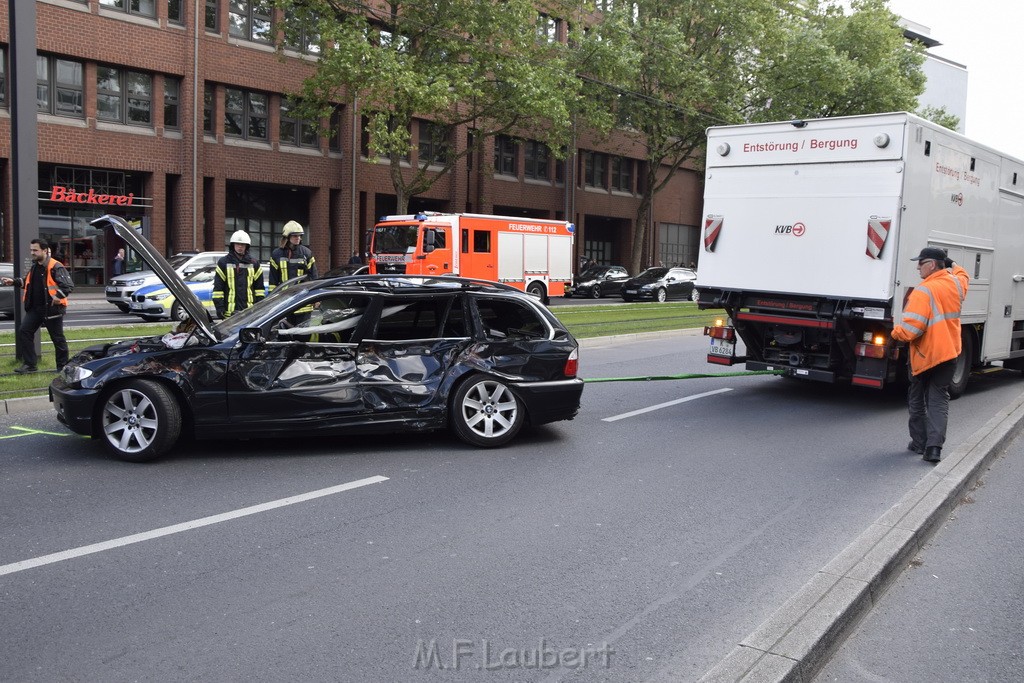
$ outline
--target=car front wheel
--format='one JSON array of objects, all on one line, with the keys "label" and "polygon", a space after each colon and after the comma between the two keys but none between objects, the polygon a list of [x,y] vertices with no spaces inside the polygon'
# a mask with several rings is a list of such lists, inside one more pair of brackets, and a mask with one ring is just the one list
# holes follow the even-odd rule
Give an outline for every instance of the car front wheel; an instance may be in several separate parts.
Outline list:
[{"label": "car front wheel", "polygon": [[466,443],[480,447],[495,447],[503,445],[512,439],[521,428],[525,420],[525,411],[520,401],[502,380],[477,376],[463,383],[455,393],[451,406],[451,422],[455,434]]},{"label": "car front wheel", "polygon": [[656,301],[663,304],[667,299],[667,293],[665,288],[659,288],[656,292],[655,297]]},{"label": "car front wheel", "polygon": [[158,383],[149,380],[133,379],[121,386],[106,396],[101,409],[101,427],[102,437],[108,450],[120,459],[132,462],[146,462],[157,458],[173,446],[180,434],[182,421],[180,407],[169,389]]},{"label": "car front wheel", "polygon": [[602,297],[602,292],[601,288],[599,284],[596,284],[592,287],[590,295],[592,299],[598,299]]},{"label": "car front wheel", "polygon": [[181,322],[187,320],[189,316],[187,312],[180,302],[175,302],[172,307],[171,312],[171,320]]}]

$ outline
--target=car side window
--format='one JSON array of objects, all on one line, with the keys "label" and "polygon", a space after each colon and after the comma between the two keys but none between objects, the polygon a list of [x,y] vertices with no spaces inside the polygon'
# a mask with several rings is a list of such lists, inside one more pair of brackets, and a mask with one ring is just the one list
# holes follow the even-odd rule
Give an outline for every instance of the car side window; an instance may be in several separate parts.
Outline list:
[{"label": "car side window", "polygon": [[536,312],[527,305],[509,298],[500,298],[478,297],[475,301],[485,335],[489,339],[502,339],[518,337],[545,337],[548,333],[547,327]]},{"label": "car side window", "polygon": [[278,320],[272,327],[270,340],[289,341],[300,341],[316,343],[349,343],[369,304],[369,298],[364,296],[340,295],[331,295],[313,302],[305,302]]},{"label": "car side window", "polygon": [[385,298],[375,332],[370,337],[376,340],[395,341],[415,339],[428,339],[446,337],[466,337],[464,315],[458,298],[453,296],[437,297],[424,297],[420,296],[402,297]]}]

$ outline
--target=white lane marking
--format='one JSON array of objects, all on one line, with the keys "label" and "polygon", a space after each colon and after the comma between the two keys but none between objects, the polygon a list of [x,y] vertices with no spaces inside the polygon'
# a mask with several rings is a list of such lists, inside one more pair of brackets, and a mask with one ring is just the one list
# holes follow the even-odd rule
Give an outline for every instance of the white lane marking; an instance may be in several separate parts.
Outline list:
[{"label": "white lane marking", "polygon": [[243,517],[331,495],[388,480],[388,478],[380,475],[322,489],[195,520],[68,550],[5,565],[0,566],[0,576],[108,550]]},{"label": "white lane marking", "polygon": [[722,393],[733,390],[730,388],[724,388],[690,396],[659,404],[645,408],[602,419],[602,421],[611,422],[631,417],[678,404]]}]

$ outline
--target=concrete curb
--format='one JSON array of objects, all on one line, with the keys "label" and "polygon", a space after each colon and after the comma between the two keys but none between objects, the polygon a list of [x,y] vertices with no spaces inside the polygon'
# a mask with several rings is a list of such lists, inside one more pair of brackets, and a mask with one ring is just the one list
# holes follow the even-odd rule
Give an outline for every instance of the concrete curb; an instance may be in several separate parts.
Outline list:
[{"label": "concrete curb", "polygon": [[950,452],[897,503],[821,569],[778,610],[743,640],[722,660],[699,680],[706,682],[791,682],[810,681],[883,594],[947,517],[959,500],[992,461],[1024,427],[1024,394],[1021,395]]},{"label": "concrete curb", "polygon": [[9,399],[3,400],[3,413],[10,415],[22,414],[30,412],[45,410],[51,406],[48,395],[40,396]]}]

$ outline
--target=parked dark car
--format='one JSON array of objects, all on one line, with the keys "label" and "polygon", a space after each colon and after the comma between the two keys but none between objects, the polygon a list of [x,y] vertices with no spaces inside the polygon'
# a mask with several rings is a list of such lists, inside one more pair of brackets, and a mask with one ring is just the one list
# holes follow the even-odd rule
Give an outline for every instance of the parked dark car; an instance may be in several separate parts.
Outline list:
[{"label": "parked dark car", "polygon": [[[13,317],[16,298],[19,298],[15,295],[21,291],[12,286],[4,286],[0,285],[0,316]],[[14,268],[12,263],[0,263],[0,278],[6,277],[9,278],[14,278]]]},{"label": "parked dark car", "polygon": [[697,275],[692,269],[679,267],[668,268],[664,267],[652,267],[636,276],[625,281],[621,287],[621,296],[625,301],[642,300],[646,299],[661,302],[672,299],[689,299],[696,301],[698,296],[694,286]]},{"label": "parked dark car", "polygon": [[93,223],[110,226],[152,263],[179,301],[186,303],[195,325],[191,331],[93,346],[73,357],[49,388],[59,420],[76,432],[100,439],[115,456],[132,461],[148,461],[168,451],[183,434],[203,438],[258,437],[431,430],[448,427],[464,442],[481,447],[501,446],[525,427],[574,418],[579,409],[583,383],[577,378],[578,342],[539,301],[505,284],[451,277],[364,275],[306,281],[294,280],[275,288],[263,301],[213,325],[196,298],[152,248],[119,217],[104,216]]},{"label": "parked dark car", "polygon": [[625,267],[614,265],[595,265],[585,270],[574,279],[573,287],[564,294],[566,298],[573,296],[588,297],[597,299],[607,295],[615,295],[619,293],[621,283],[630,277]]}]

